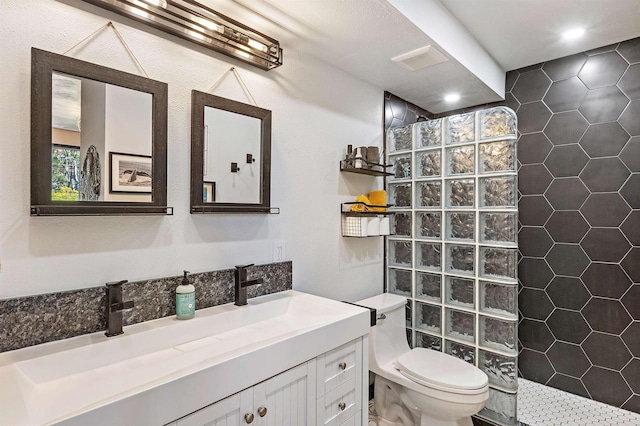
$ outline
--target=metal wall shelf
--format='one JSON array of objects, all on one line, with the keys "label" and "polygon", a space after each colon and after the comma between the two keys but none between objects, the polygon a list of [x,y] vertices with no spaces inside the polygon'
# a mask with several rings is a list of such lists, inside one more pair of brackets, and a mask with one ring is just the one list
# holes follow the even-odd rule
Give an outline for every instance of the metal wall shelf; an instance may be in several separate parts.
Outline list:
[{"label": "metal wall shelf", "polygon": [[[395,213],[394,211],[388,211],[388,207],[393,207],[393,205],[373,205],[367,204],[363,202],[345,202],[341,204],[341,214],[348,216],[380,216],[378,215],[386,216],[391,215]],[[352,210],[353,205],[361,206],[362,210]]]},{"label": "metal wall shelf", "polygon": [[[340,160],[340,171],[345,172],[368,175],[373,176],[393,176],[394,174],[386,171],[386,168],[391,167],[391,165],[386,165],[375,163],[370,163],[365,160],[361,158],[357,158],[357,160],[361,160],[369,168],[365,168],[347,167],[347,160]],[[348,160],[350,161],[356,161],[355,160]]]}]

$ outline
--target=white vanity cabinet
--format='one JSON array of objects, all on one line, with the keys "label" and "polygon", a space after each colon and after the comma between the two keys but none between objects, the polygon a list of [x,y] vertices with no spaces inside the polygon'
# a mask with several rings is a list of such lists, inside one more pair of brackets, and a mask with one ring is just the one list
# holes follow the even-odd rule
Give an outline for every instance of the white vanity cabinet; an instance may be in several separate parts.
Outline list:
[{"label": "white vanity cabinet", "polygon": [[256,385],[195,412],[173,423],[176,426],[201,426],[205,425],[220,426],[239,426],[247,424],[252,424],[257,426],[300,425],[312,424],[314,420],[315,386],[315,360],[311,360]]},{"label": "white vanity cabinet", "polygon": [[304,363],[190,414],[167,426],[241,426],[249,424],[259,426],[289,426],[323,425],[338,426],[367,424],[362,415],[362,408],[367,399],[363,393],[364,379],[363,368],[369,368],[363,356],[363,342],[367,344],[366,337],[356,339]]}]

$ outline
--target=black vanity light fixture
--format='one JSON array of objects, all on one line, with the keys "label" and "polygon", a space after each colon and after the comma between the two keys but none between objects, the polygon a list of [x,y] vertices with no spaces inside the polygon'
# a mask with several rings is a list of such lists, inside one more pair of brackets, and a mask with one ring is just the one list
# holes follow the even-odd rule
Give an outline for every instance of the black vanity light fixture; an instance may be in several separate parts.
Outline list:
[{"label": "black vanity light fixture", "polygon": [[269,70],[282,65],[282,50],[278,41],[193,0],[84,0],[84,1],[115,12],[144,23],[163,31],[185,39],[265,70]]}]

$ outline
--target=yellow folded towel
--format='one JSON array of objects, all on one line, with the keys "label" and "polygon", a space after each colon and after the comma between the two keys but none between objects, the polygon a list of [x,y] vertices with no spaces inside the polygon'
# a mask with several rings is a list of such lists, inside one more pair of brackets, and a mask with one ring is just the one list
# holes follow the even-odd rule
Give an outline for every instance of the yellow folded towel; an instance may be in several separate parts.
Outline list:
[{"label": "yellow folded towel", "polygon": [[[351,210],[355,212],[363,212],[370,211],[369,207],[366,206],[362,204],[354,204],[351,206]],[[359,202],[367,204],[371,204],[370,200],[364,195],[361,195],[356,198],[356,202]]]},{"label": "yellow folded towel", "polygon": [[[369,197],[372,205],[381,206],[386,206],[386,190],[378,190],[370,192]],[[385,207],[379,208],[377,207],[372,209],[372,211],[382,212],[387,211]]]}]

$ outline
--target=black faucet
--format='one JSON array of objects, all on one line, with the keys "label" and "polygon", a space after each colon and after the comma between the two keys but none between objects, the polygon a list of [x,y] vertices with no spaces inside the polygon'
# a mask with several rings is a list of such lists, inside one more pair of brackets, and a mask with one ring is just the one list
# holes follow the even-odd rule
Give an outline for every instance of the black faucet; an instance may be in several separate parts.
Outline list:
[{"label": "black faucet", "polygon": [[253,264],[248,264],[250,265],[236,266],[235,275],[235,305],[240,306],[247,305],[247,287],[255,285],[263,284],[263,279],[261,278],[251,280],[247,280],[247,272],[246,268],[253,266]]},{"label": "black faucet", "polygon": [[123,333],[123,325],[122,310],[134,308],[134,302],[132,301],[123,302],[122,285],[128,282],[128,280],[122,280],[122,281],[106,283],[106,296],[107,318],[107,329],[105,333],[107,337],[115,336]]}]

